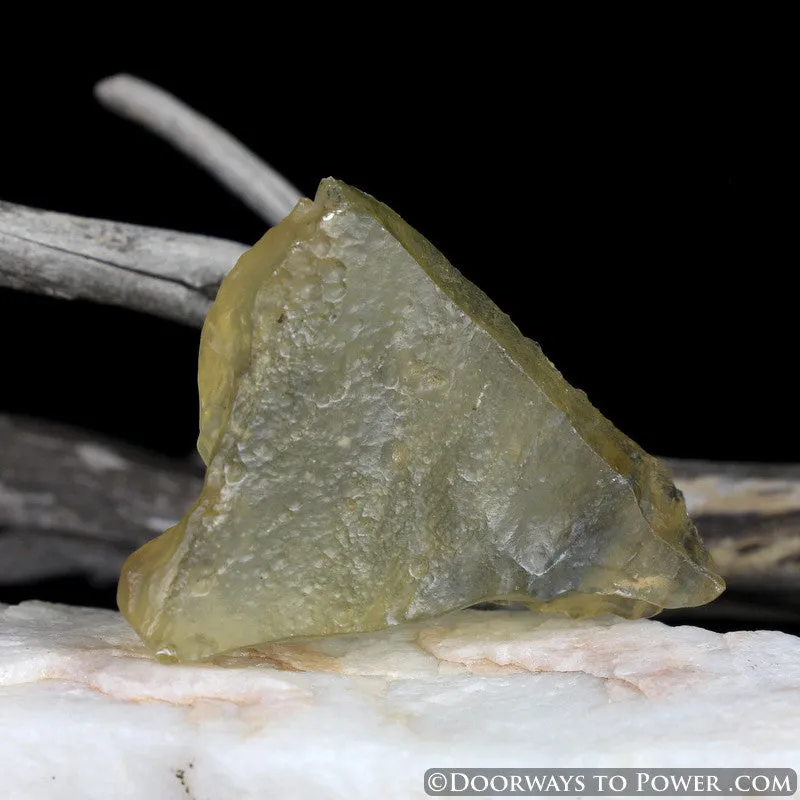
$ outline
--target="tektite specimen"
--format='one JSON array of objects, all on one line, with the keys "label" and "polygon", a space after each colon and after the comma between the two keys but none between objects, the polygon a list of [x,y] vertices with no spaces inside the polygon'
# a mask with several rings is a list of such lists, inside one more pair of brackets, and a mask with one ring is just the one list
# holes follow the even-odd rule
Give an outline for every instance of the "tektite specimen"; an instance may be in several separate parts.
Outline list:
[{"label": "tektite specimen", "polygon": [[482,601],[511,602],[583,616],[610,611],[628,617],[649,616],[664,607],[694,606],[714,599],[724,588],[664,466],[620,432],[562,377],[534,342],[526,338],[483,292],[467,280],[423,237],[386,206],[340,181],[325,179],[314,201],[306,199],[241,258],[224,282],[203,327],[199,366],[201,409],[199,450],[208,468],[199,501],[177,525],[133,554],[123,568],[118,597],[121,610],[148,645],[162,657],[193,660],[261,642],[372,630],[403,621],[434,616]]}]

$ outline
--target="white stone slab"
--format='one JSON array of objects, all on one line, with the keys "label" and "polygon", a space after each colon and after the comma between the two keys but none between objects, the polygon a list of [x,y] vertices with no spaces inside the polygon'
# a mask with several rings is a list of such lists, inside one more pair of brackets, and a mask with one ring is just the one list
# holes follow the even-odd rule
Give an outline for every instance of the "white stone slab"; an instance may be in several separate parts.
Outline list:
[{"label": "white stone slab", "polygon": [[0,797],[11,799],[120,800],[124,798],[218,800],[290,798],[403,799],[426,797],[421,780],[426,769],[437,766],[578,767],[800,767],[800,639],[776,632],[739,632],[722,635],[691,627],[671,628],[655,621],[606,618],[580,622],[526,612],[461,612],[433,622],[396,627],[379,633],[268,647],[206,665],[163,665],[153,660],[117,612],[31,602],[0,609]]}]

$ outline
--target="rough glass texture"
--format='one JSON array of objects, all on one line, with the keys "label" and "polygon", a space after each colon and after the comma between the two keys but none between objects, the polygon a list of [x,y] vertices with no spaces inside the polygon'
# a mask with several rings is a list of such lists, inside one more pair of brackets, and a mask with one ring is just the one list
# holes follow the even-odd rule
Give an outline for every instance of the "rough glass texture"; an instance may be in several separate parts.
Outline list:
[{"label": "rough glass texture", "polygon": [[208,467],[201,498],[178,524],[130,556],[119,586],[119,607],[142,637],[161,657],[191,660],[262,642],[373,630],[408,620],[427,618],[482,601],[511,602],[581,616],[612,612],[629,617],[649,616],[664,607],[694,606],[714,599],[723,589],[666,469],[608,422],[480,290],[468,281],[426,240],[384,204],[334,179],[325,179],[314,201],[304,200],[241,258],[223,284],[203,328],[199,367],[201,406],[200,452]]}]

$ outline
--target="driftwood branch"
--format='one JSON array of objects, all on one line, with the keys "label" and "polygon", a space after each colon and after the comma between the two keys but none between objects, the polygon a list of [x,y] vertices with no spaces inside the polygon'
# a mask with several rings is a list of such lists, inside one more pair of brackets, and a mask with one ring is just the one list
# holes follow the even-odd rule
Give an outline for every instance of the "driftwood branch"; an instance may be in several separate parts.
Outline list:
[{"label": "driftwood branch", "polygon": [[275,224],[288,214],[301,196],[299,190],[227,132],[165,91],[143,80],[125,74],[114,76],[98,83],[95,89],[95,96],[105,107],[139,124],[160,136],[198,163],[268,223]]},{"label": "driftwood branch", "polygon": [[247,245],[215,238],[104,220],[84,218],[29,208],[0,201],[0,286],[72,299],[84,299],[121,306],[200,327],[221,280],[245,250]]},{"label": "driftwood branch", "polygon": [[778,464],[745,464],[667,459],[668,463],[687,502],[687,506],[722,573],[731,585],[749,590],[770,593],[800,591],[800,465]]},{"label": "driftwood branch", "polygon": [[[75,572],[111,583],[116,580],[124,556],[177,521],[198,497],[203,478],[199,464],[160,457],[70,428],[8,416],[0,416],[0,577],[0,585]],[[708,546],[731,587],[742,590],[781,592],[800,591],[800,466],[734,465],[672,460],[668,461]]]},{"label": "driftwood branch", "polygon": [[12,584],[77,573],[108,584],[116,580],[124,558],[138,546],[162,532],[181,517],[198,495],[202,480],[198,465],[160,457],[68,427],[0,415],[0,584]]},{"label": "driftwood branch", "polygon": [[[0,286],[72,299],[85,299],[129,308],[200,327],[221,280],[246,248],[243,244],[197,235],[38,210],[0,201]],[[201,165],[268,222],[277,222],[289,212],[301,195],[297,189],[225,131],[159,88],[131,76],[117,75],[96,84],[96,96],[104,106],[154,131]]]}]

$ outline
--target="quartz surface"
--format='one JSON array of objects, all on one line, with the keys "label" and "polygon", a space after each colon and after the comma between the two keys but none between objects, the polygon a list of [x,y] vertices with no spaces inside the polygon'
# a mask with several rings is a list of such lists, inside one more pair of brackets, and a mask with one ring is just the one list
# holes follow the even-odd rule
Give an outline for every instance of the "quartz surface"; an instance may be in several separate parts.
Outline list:
[{"label": "quartz surface", "polygon": [[30,602],[0,610],[0,785],[7,800],[50,798],[231,800],[317,798],[409,800],[426,797],[422,784],[425,769],[438,766],[577,767],[800,767],[800,639],[768,630],[719,634],[692,627],[672,628],[653,620],[625,620],[609,616],[580,621],[524,611],[467,611],[371,633],[267,646],[203,664],[161,664],[152,657],[119,613]]}]

